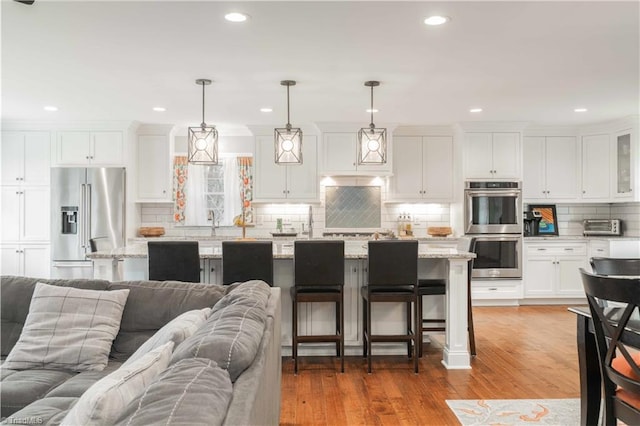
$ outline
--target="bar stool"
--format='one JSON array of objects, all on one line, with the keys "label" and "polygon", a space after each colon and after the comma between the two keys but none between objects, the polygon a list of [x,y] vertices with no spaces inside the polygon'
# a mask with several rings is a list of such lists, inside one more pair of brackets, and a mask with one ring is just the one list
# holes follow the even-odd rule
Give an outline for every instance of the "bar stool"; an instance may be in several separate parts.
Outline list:
[{"label": "bar stool", "polygon": [[[424,318],[423,309],[423,296],[446,295],[446,279],[418,279],[418,311],[420,316],[419,339],[418,337],[419,347],[418,351],[421,358],[423,351],[423,334],[427,331],[437,331],[439,332],[446,331],[446,318]],[[475,336],[473,324],[472,304],[471,295],[471,277],[473,265],[473,258],[468,262],[467,293],[468,327],[470,355],[476,356]],[[473,252],[475,248],[475,239],[462,239],[458,249]]]},{"label": "bar stool", "polygon": [[200,282],[200,269],[199,246],[198,241],[150,241],[147,243],[148,249],[149,280],[166,281],[170,280],[188,282]]},{"label": "bar stool", "polygon": [[273,250],[271,241],[222,241],[222,280],[224,285],[251,280],[261,280],[273,287]]},{"label": "bar stool", "polygon": [[[372,343],[377,342],[407,342],[408,356],[414,359],[414,372],[418,374],[418,363],[417,338],[419,326],[419,318],[417,306],[418,300],[417,285],[418,241],[396,241],[386,240],[384,241],[368,241],[368,282],[361,290],[363,302],[363,356],[367,358],[368,373],[371,373]],[[377,335],[371,334],[371,328],[372,304],[380,302],[398,302],[406,304],[406,333],[398,335]],[[414,314],[412,319],[412,304]]]},{"label": "bar stool", "polygon": [[[298,373],[298,357],[297,353],[298,345],[302,343],[335,342],[337,355],[340,359],[340,367],[342,374],[344,370],[344,241],[294,241],[294,285],[291,289],[292,305],[292,356],[294,363],[294,374]],[[298,303],[313,303],[316,302],[335,302],[335,334],[323,335],[311,335],[299,336],[298,331]]]}]

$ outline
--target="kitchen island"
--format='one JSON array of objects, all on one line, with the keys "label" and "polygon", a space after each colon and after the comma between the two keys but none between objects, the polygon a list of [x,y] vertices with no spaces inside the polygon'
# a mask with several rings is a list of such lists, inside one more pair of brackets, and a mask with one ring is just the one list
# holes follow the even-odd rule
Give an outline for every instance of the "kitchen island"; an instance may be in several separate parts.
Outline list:
[{"label": "kitchen island", "polygon": [[[444,306],[429,303],[435,298],[425,299],[424,317],[441,317],[446,314],[447,324],[442,364],[449,369],[471,369],[468,347],[467,320],[467,263],[476,255],[451,247],[456,244],[419,244],[419,278],[447,278],[447,288]],[[367,265],[367,242],[362,240],[346,240],[345,246],[345,352],[349,355],[362,355],[362,303],[359,290],[366,283]],[[142,243],[107,252],[96,252],[87,256],[94,260],[95,278],[134,280],[147,279],[148,273],[146,244]],[[294,284],[293,241],[274,241],[274,284],[282,289],[282,339],[283,353],[290,354],[291,346],[291,302],[289,290]],[[299,334],[330,334],[334,329],[334,306],[328,302],[302,306],[299,310]],[[403,333],[405,313],[403,304],[376,304],[373,311],[373,332],[381,334]],[[221,283],[221,244],[217,242],[201,242],[200,249],[202,271],[201,282]],[[299,355],[324,355],[334,353],[334,346],[330,344],[301,345]],[[376,354],[406,354],[406,345],[395,343],[381,343],[376,345]]]}]

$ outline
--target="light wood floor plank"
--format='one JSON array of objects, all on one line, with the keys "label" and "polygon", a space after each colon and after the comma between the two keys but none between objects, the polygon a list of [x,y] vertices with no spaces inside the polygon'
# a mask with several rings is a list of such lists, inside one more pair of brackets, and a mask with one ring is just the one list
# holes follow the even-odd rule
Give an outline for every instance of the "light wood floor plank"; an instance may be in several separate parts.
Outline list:
[{"label": "light wood floor plank", "polygon": [[432,336],[432,343],[425,345],[418,375],[413,374],[411,361],[405,356],[374,356],[372,375],[367,374],[365,360],[357,356],[346,358],[344,375],[339,373],[339,362],[333,357],[300,357],[299,374],[294,376],[291,358],[283,358],[281,425],[457,425],[457,420],[446,404],[446,399],[522,399],[579,398],[579,382],[576,343],[576,317],[563,306],[526,306],[522,307],[474,307],[474,315],[478,356],[472,360],[472,370],[446,370],[441,363],[443,335]]}]

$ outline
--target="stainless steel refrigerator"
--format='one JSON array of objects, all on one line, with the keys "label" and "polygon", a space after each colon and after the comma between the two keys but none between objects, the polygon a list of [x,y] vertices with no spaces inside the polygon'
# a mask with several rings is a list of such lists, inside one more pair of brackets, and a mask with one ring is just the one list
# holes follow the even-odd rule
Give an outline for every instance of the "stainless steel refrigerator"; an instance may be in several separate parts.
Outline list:
[{"label": "stainless steel refrigerator", "polygon": [[92,276],[92,262],[86,258],[86,254],[92,252],[92,245],[99,250],[107,250],[124,246],[125,238],[125,168],[51,168],[51,175],[51,246],[52,269],[51,274],[53,278],[88,278]]}]

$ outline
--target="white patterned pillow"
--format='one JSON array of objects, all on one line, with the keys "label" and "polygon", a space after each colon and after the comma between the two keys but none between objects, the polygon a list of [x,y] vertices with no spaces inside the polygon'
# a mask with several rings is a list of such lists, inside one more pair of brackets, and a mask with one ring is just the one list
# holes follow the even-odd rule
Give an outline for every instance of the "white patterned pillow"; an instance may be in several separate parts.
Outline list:
[{"label": "white patterned pillow", "polygon": [[20,337],[3,364],[4,368],[18,370],[34,368],[60,369],[78,371],[103,370],[107,363],[112,343],[118,333],[124,307],[130,290],[101,291],[81,289],[37,283],[33,293],[27,317]]},{"label": "white patterned pillow", "polygon": [[204,309],[185,312],[172,320],[160,329],[131,355],[123,365],[128,365],[138,359],[146,353],[170,341],[174,342],[174,345],[177,346],[197,331],[205,322],[211,314],[212,308],[204,308]]},{"label": "white patterned pillow", "polygon": [[113,424],[130,402],[142,395],[152,380],[167,368],[174,345],[173,341],[167,343],[147,353],[129,365],[121,367],[92,385],[80,398],[61,422],[61,426],[93,425],[100,425]]}]

